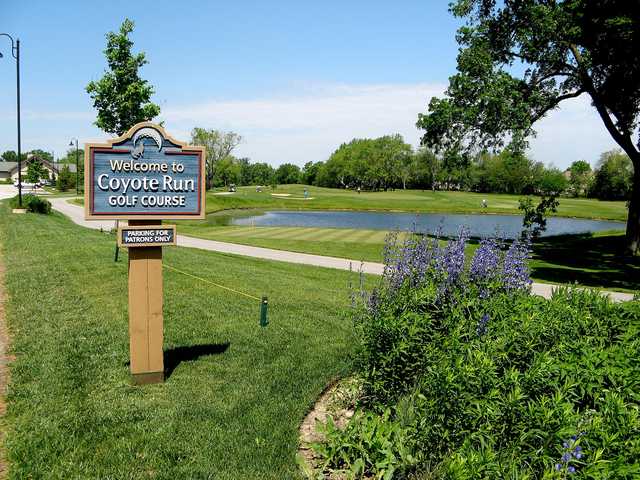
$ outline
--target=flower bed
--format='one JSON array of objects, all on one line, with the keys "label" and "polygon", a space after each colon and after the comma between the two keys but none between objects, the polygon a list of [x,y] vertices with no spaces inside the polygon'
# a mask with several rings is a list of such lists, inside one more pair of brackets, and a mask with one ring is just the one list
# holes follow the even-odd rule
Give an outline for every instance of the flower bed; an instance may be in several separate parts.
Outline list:
[{"label": "flower bed", "polygon": [[507,245],[496,239],[485,239],[470,260],[463,257],[466,233],[444,246],[436,239],[412,237],[400,245],[391,240],[386,251],[386,270],[380,286],[371,292],[362,292],[356,310],[356,326],[359,334],[358,373],[365,385],[357,412],[344,430],[329,424],[324,428],[327,441],[315,447],[324,460],[324,471],[344,470],[354,477],[403,478],[414,474],[431,478],[637,478],[640,473],[640,302],[615,304],[593,292],[563,289],[547,300],[530,295],[527,262],[529,245],[526,238]]}]

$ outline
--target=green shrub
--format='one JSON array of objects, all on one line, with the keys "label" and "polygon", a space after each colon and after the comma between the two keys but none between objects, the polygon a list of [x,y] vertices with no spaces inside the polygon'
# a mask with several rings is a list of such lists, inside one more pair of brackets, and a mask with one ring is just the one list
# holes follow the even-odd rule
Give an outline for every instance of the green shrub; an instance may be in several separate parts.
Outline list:
[{"label": "green shrub", "polygon": [[58,176],[56,180],[56,187],[59,191],[63,192],[76,187],[76,175],[71,173],[68,165],[64,165],[60,171]]},{"label": "green shrub", "polygon": [[400,474],[417,463],[417,459],[414,455],[415,448],[410,429],[399,422],[390,420],[391,410],[387,409],[380,416],[370,412],[359,412],[353,417],[344,430],[339,430],[330,417],[325,425],[318,424],[319,429],[326,436],[327,442],[316,444],[314,448],[324,460],[322,469],[327,470],[332,465],[338,466],[342,470],[346,470],[351,478],[360,478],[367,472],[375,471],[381,478],[392,478],[396,474]]},{"label": "green shrub", "polygon": [[[44,214],[51,214],[51,204],[50,202],[35,195],[31,194],[27,194],[22,196],[22,208],[25,208],[28,212]],[[19,198],[17,194],[16,196],[11,199],[10,204],[12,208],[19,208]]]},{"label": "green shrub", "polygon": [[[354,469],[357,464],[365,475],[380,476],[388,473],[389,458],[393,458],[394,479],[413,474],[430,478],[463,479],[500,478],[640,478],[640,302],[615,304],[594,292],[560,289],[549,301],[528,294],[525,280],[526,268],[496,242],[485,241],[464,268],[462,238],[444,249],[435,244],[405,245],[394,251],[381,285],[358,312],[360,343],[358,359],[365,394],[358,413],[346,430],[329,430],[325,448],[317,450],[326,458],[326,469]],[[378,438],[364,442],[359,437],[374,435]],[[383,442],[398,430],[390,444]]]}]

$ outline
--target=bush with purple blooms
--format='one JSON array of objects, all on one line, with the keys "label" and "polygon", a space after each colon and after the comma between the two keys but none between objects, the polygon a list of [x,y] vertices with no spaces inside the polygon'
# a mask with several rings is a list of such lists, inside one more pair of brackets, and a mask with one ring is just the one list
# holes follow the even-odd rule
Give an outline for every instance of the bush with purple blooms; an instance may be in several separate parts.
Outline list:
[{"label": "bush with purple blooms", "polygon": [[431,359],[424,352],[448,333],[446,324],[452,322],[465,325],[465,332],[456,330],[456,334],[475,339],[483,336],[487,331],[494,306],[528,294],[531,282],[527,262],[530,249],[529,236],[518,239],[509,244],[495,238],[483,239],[470,260],[465,258],[465,248],[468,242],[468,231],[462,228],[458,237],[446,242],[438,237],[411,235],[400,243],[394,233],[388,238],[385,247],[385,269],[380,285],[370,293],[363,292],[359,297],[364,299],[362,308],[356,312],[358,329],[362,340],[359,356],[365,381],[367,396],[379,401],[391,401],[412,389]]},{"label": "bush with purple blooms", "polygon": [[351,472],[352,477],[473,479],[488,478],[640,478],[640,302],[615,304],[593,292],[561,288],[550,301],[530,295],[527,262],[529,246],[527,237],[508,244],[497,239],[483,239],[471,258],[465,258],[466,231],[447,243],[437,238],[413,236],[400,244],[392,237],[385,250],[386,269],[378,288],[360,295],[363,304],[355,309],[359,342],[355,372],[365,384],[356,414],[346,429],[326,431],[327,442],[318,448],[326,469]]}]

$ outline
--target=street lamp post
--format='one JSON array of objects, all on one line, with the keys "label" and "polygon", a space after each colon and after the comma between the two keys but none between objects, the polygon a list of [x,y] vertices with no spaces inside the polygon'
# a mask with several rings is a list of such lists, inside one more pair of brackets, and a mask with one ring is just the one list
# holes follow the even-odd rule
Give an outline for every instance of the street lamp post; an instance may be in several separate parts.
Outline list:
[{"label": "street lamp post", "polygon": [[[0,33],[0,36],[5,36],[9,38],[12,46],[11,53],[16,62],[17,107],[17,144],[18,166],[18,183],[19,207],[22,208],[22,186],[21,163],[21,139],[20,106],[20,42],[18,38],[14,43],[13,37],[6,33]],[[0,51],[0,58],[4,57]]]},{"label": "street lamp post", "polygon": [[79,155],[78,140],[79,139],[75,138],[70,141],[69,146],[74,146],[74,142],[75,142],[76,154],[76,196],[80,195],[79,194]]}]

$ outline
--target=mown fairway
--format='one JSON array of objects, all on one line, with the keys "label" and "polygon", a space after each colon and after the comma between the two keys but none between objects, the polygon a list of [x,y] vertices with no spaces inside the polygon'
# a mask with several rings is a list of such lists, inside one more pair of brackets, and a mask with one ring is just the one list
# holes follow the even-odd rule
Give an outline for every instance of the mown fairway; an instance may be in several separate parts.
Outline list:
[{"label": "mown fairway", "polygon": [[268,248],[352,259],[378,262],[382,261],[382,252],[385,240],[389,232],[382,230],[319,228],[287,227],[206,226],[200,225],[189,225],[185,222],[178,227],[181,234],[195,236],[208,239],[226,242],[257,246]]},{"label": "mown fairway", "polygon": [[132,388],[128,374],[127,259],[113,263],[114,236],[80,228],[61,216],[11,215],[5,202],[0,205],[0,234],[8,295],[7,318],[12,337],[11,383],[5,425],[8,432],[6,447],[11,468],[11,478],[188,479],[283,479],[299,477],[296,462],[297,426],[326,383],[347,370],[351,341],[351,321],[344,317],[348,299],[349,273],[217,254],[180,248],[165,248],[165,263],[253,295],[270,296],[269,327],[260,329],[258,302],[211,287],[174,272],[165,271],[165,360],[170,375],[165,384]]},{"label": "mown fairway", "polygon": [[[383,192],[363,192],[359,194],[352,190],[306,187],[309,192],[309,199],[305,200],[303,195],[305,186],[301,185],[283,185],[274,190],[269,187],[263,187],[263,193],[257,193],[255,187],[240,187],[236,193],[220,195],[210,191],[207,196],[207,212],[212,213],[220,210],[242,208],[283,209],[376,210],[393,211],[453,213],[518,213],[518,195],[486,194],[464,192],[405,190],[399,190]],[[588,199],[561,198],[557,216],[619,220],[625,220],[627,215],[625,202],[610,202]],[[481,201],[487,199],[488,208],[482,208]],[[289,197],[278,197],[271,194],[284,195],[289,194]],[[221,190],[216,193],[226,193]]]}]

